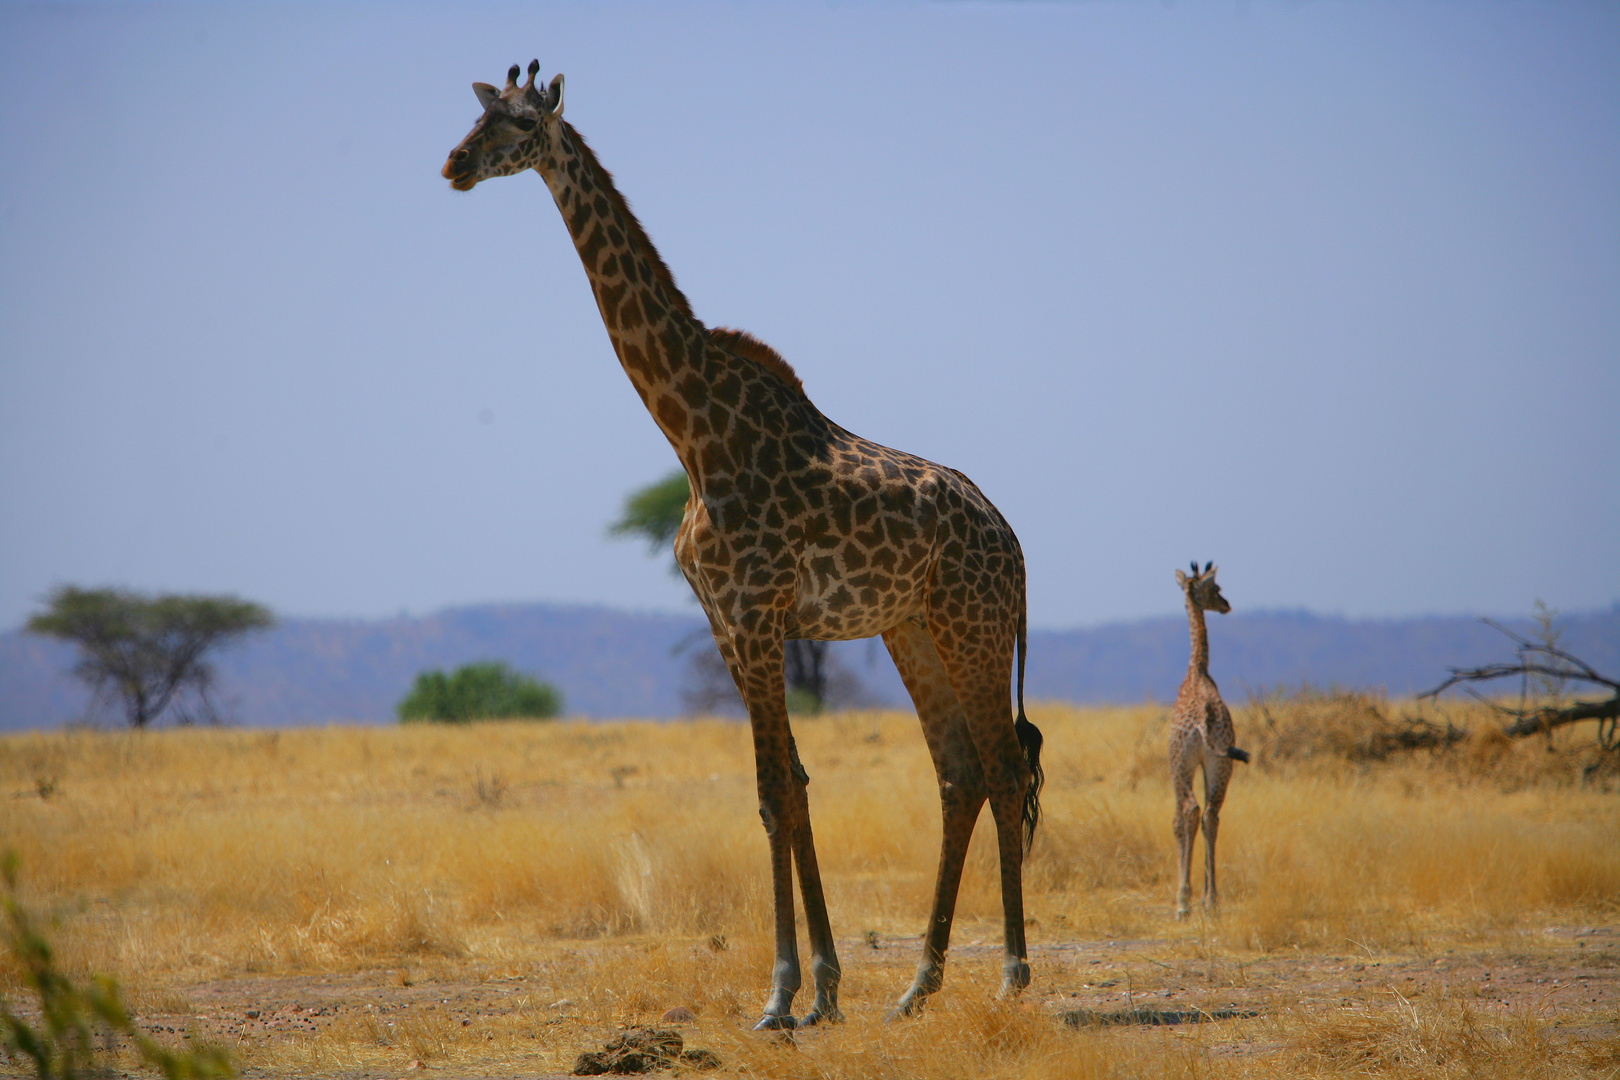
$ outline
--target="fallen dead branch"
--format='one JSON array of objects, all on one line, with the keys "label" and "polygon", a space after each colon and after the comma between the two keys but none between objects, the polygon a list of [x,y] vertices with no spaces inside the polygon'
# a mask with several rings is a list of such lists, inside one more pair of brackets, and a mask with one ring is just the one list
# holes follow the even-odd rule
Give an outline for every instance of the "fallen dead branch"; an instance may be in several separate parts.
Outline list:
[{"label": "fallen dead branch", "polygon": [[[1515,660],[1470,668],[1450,668],[1450,678],[1418,697],[1433,699],[1452,687],[1462,685],[1468,693],[1500,713],[1513,718],[1500,729],[1511,739],[1549,732],[1558,727],[1587,720],[1598,721],[1598,744],[1605,750],[1617,749],[1616,728],[1620,715],[1620,681],[1601,674],[1584,661],[1557,646],[1554,635],[1544,633],[1542,642],[1528,639],[1489,619],[1481,620],[1515,642]],[[1485,698],[1466,684],[1487,682],[1517,676],[1526,689],[1531,678],[1537,678],[1547,685],[1560,686],[1569,681],[1607,688],[1611,695],[1607,700],[1530,705],[1523,690],[1518,708],[1511,708]]]}]

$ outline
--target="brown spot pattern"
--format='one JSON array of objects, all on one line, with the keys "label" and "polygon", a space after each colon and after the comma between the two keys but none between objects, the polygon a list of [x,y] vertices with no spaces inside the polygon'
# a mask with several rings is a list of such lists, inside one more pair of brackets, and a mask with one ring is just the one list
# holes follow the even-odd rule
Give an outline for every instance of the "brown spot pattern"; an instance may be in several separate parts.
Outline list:
[{"label": "brown spot pattern", "polygon": [[[793,368],[774,350],[743,331],[703,326],[609,175],[577,132],[560,118],[560,98],[509,84],[447,161],[444,174],[459,188],[533,167],[544,178],[571,234],[616,355],[691,478],[692,495],[675,542],[676,561],[709,617],[714,639],[748,707],[755,748],[760,815],[770,842],[777,951],[765,1019],[776,1027],[792,1023],[790,1004],[801,982],[791,879],[796,865],[808,931],[815,998],[807,1021],[836,1019],[839,970],[816,863],[805,789],[785,708],[782,651],[785,638],[840,640],[883,635],[917,708],[940,782],[944,831],[939,872],[923,961],[899,1008],[909,1012],[939,985],[963,861],[978,812],[988,800],[997,828],[1005,925],[1004,986],[1015,991],[1029,982],[1022,914],[1020,821],[1033,777],[1009,709],[1009,683],[1024,620],[1025,572],[1019,541],[1000,513],[966,475],[846,432],[814,408]],[[512,121],[531,117],[538,122],[526,131]]]}]

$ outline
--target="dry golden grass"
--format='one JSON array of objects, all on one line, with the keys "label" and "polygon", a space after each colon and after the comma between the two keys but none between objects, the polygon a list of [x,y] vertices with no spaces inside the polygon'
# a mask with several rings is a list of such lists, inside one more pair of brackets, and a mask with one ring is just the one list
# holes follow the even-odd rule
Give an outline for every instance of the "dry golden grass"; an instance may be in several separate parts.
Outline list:
[{"label": "dry golden grass", "polygon": [[[999,912],[991,826],[985,816],[970,859],[947,986],[920,1022],[884,1026],[881,1010],[906,985],[937,859],[938,809],[927,753],[910,715],[851,712],[796,722],[840,958],[849,1023],[784,1044],[747,1032],[768,981],[770,906],[747,726],[733,722],[552,724],[34,734],[0,738],[0,842],[19,853],[28,903],[54,916],[60,955],[72,971],[116,973],[139,1012],[167,1015],[235,1041],[238,1059],[278,1075],[357,1075],[418,1060],[463,1073],[561,1071],[623,1024],[654,1022],[668,1006],[685,1003],[702,1018],[688,1040],[716,1051],[731,1069],[773,1076],[1615,1076],[1616,1001],[1487,1007],[1464,993],[1407,994],[1393,981],[1329,1006],[1302,989],[1255,990],[1252,975],[1358,957],[1547,956],[1544,927],[1614,928],[1620,903],[1620,824],[1611,759],[1581,747],[1582,731],[1514,744],[1478,736],[1449,749],[1369,757],[1356,749],[1415,709],[1346,694],[1271,700],[1238,711],[1239,741],[1257,756],[1234,780],[1221,830],[1222,916],[1172,922],[1173,863],[1162,707],[1030,710],[1046,735],[1046,815],[1026,875],[1037,981],[1022,1003],[994,1001]],[[1262,1003],[1255,1019],[1171,1029],[1067,1029],[1053,1018],[1066,1001],[1152,990],[1199,1004],[1231,992]],[[208,990],[305,1002],[296,1024],[281,1013],[220,1029]],[[1151,943],[1151,953],[1093,951],[1103,943]],[[1489,718],[1453,710],[1448,720],[1482,731]]]}]

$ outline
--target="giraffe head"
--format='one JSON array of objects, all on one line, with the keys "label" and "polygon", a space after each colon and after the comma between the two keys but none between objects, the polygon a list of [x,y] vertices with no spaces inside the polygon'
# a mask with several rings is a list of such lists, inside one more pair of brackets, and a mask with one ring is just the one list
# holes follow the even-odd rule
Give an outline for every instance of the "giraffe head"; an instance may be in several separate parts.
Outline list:
[{"label": "giraffe head", "polygon": [[512,175],[535,167],[552,144],[563,112],[563,75],[556,75],[548,87],[537,87],[534,81],[540,67],[537,59],[528,66],[528,82],[519,85],[520,67],[512,65],[503,89],[482,82],[472,86],[485,113],[447,159],[441,173],[455,189],[465,191],[487,178]]},{"label": "giraffe head", "polygon": [[1222,595],[1215,578],[1219,568],[1207,561],[1201,573],[1195,559],[1191,564],[1192,575],[1179,570],[1175,572],[1176,579],[1188,597],[1189,602],[1201,610],[1210,610],[1223,614],[1230,612],[1230,605]]}]

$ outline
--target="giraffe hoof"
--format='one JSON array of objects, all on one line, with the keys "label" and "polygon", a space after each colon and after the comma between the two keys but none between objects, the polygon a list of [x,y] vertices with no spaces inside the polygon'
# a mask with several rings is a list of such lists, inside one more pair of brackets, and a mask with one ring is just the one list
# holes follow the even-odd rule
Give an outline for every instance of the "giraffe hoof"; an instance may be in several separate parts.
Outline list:
[{"label": "giraffe hoof", "polygon": [[830,1024],[839,1023],[844,1020],[844,1015],[841,1010],[834,1008],[826,1012],[814,1010],[806,1014],[803,1019],[797,1022],[798,1027],[805,1028],[824,1023]]},{"label": "giraffe hoof", "polygon": [[922,1013],[926,998],[916,998],[908,1001],[903,999],[885,1014],[885,1022],[894,1022],[918,1016]]},{"label": "giraffe hoof", "polygon": [[792,1031],[799,1025],[792,1015],[766,1015],[754,1026],[753,1031]]}]

